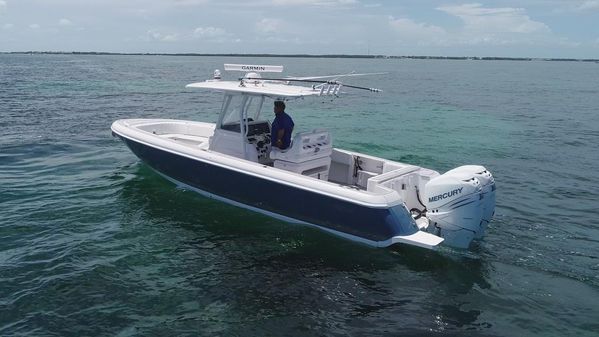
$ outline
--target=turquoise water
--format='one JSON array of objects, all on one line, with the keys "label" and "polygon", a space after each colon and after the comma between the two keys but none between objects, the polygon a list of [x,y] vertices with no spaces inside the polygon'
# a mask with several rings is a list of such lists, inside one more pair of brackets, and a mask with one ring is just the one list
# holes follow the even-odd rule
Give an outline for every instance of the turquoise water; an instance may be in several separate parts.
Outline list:
[{"label": "turquoise water", "polygon": [[[462,335],[503,336],[599,336],[599,153],[599,65],[593,63],[353,59],[239,58],[140,56],[0,55],[0,336],[154,336],[177,335],[267,336]],[[298,129],[331,128],[336,146],[445,171],[463,164],[483,164],[494,173],[498,188],[497,213],[484,240],[467,252],[434,253],[403,246],[377,250],[348,242],[314,229],[289,224],[178,189],[143,165],[122,143],[110,136],[110,124],[118,118],[155,117],[216,121],[221,95],[184,89],[186,83],[205,79],[225,62],[283,64],[287,75],[312,75],[349,72],[388,72],[375,78],[352,78],[351,84],[380,87],[382,95],[356,91],[341,99],[304,100],[287,104]]]}]

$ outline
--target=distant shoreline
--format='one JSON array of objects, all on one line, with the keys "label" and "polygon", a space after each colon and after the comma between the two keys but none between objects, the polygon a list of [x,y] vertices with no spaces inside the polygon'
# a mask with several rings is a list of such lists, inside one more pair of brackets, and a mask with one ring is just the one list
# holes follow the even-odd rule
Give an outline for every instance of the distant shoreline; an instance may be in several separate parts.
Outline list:
[{"label": "distant shoreline", "polygon": [[436,60],[471,60],[494,61],[498,60],[513,61],[551,61],[574,62],[594,62],[599,63],[599,59],[554,58],[539,58],[517,57],[481,57],[463,56],[459,57],[447,56],[412,56],[408,55],[404,56],[376,55],[363,55],[357,54],[355,55],[345,54],[254,54],[216,53],[208,54],[210,53],[124,53],[102,52],[71,52],[49,51],[26,51],[24,52],[0,52],[0,54],[14,54],[37,55],[106,55],[139,56],[191,56],[214,57],[276,57],[299,58],[348,58],[371,59],[413,59]]}]

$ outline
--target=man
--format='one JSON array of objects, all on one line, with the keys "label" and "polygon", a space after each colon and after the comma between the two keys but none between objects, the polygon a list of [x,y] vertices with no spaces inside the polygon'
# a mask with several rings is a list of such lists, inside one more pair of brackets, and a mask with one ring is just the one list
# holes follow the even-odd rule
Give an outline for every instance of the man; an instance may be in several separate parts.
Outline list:
[{"label": "man", "polygon": [[289,115],[285,113],[285,103],[278,100],[274,102],[274,108],[275,118],[272,124],[271,143],[273,147],[276,147],[282,150],[286,149],[290,146],[291,140],[291,134],[294,127],[294,123],[292,119]]}]

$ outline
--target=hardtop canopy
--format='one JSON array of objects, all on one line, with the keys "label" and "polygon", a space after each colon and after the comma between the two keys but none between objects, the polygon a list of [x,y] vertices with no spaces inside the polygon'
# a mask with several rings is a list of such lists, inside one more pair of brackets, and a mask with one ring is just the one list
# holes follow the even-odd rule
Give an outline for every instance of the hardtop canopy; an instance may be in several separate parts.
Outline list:
[{"label": "hardtop canopy", "polygon": [[309,87],[293,85],[289,85],[283,82],[277,82],[261,80],[253,80],[227,81],[210,80],[202,82],[192,83],[185,86],[188,88],[194,88],[207,89],[236,94],[243,94],[269,97],[273,99],[290,99],[308,96],[316,96],[322,94],[320,89]]},{"label": "hardtop canopy", "polygon": [[217,68],[214,73],[214,79],[206,80],[207,81],[188,84],[186,88],[194,88],[215,90],[229,94],[241,94],[257,96],[263,96],[278,100],[286,100],[308,96],[337,95],[339,92],[341,84],[322,81],[315,85],[310,86],[290,85],[290,81],[298,80],[296,78],[270,79],[262,78],[261,73],[279,73],[283,71],[283,66],[261,65],[229,64],[225,64],[224,69],[228,71],[241,71],[247,73],[237,81],[221,81],[220,72]]}]

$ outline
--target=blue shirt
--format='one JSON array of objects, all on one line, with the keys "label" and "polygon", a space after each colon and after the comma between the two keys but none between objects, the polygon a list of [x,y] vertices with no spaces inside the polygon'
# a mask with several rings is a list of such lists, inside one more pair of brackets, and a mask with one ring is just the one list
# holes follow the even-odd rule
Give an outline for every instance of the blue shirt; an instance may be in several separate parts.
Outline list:
[{"label": "blue shirt", "polygon": [[277,136],[278,132],[282,129],[285,131],[282,140],[282,149],[285,149],[289,147],[291,142],[291,134],[294,127],[294,123],[292,119],[289,115],[284,112],[280,112],[282,113],[276,114],[275,118],[272,123],[271,141],[272,145],[276,147]]}]

